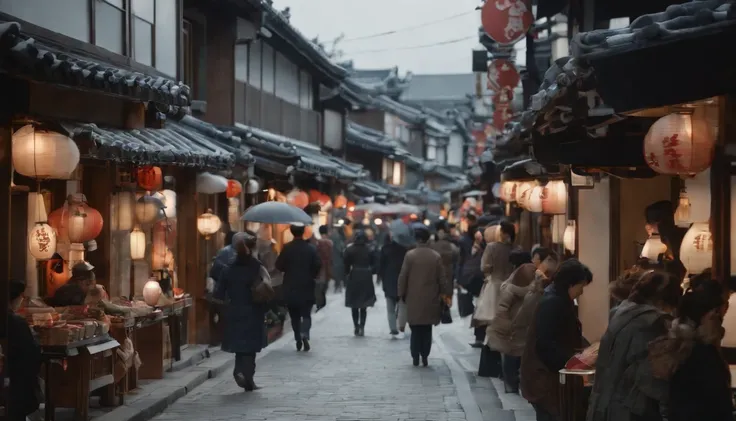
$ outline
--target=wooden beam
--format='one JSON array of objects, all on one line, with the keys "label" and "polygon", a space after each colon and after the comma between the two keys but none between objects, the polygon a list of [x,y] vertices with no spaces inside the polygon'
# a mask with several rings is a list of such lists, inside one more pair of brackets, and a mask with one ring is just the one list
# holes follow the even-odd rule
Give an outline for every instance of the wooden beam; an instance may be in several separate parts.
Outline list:
[{"label": "wooden beam", "polygon": [[104,222],[101,234],[96,238],[97,250],[87,253],[87,259],[95,268],[95,272],[98,282],[109,292],[111,291],[110,278],[111,240],[111,200],[115,183],[115,167],[105,167],[85,166],[82,183],[82,191],[85,195],[90,206],[100,212]]},{"label": "wooden beam", "polygon": [[189,169],[179,169],[176,174],[176,183],[175,188],[178,203],[188,206],[177,206],[177,242],[175,254],[177,275],[180,287],[186,292],[191,294],[194,299],[193,306],[189,312],[188,329],[188,338],[190,343],[207,343],[207,341],[201,342],[200,326],[208,326],[206,301],[203,300],[205,278],[200,279],[200,238],[196,228],[199,204],[199,200],[196,190],[196,171]]},{"label": "wooden beam", "polygon": [[728,95],[719,98],[719,107],[718,120],[719,130],[718,139],[714,153],[714,158],[711,168],[711,220],[710,227],[713,238],[713,261],[712,265],[713,277],[723,282],[728,282],[732,272],[730,239],[731,233],[731,199],[731,159],[725,152],[727,144],[732,143],[736,132],[736,96]]}]

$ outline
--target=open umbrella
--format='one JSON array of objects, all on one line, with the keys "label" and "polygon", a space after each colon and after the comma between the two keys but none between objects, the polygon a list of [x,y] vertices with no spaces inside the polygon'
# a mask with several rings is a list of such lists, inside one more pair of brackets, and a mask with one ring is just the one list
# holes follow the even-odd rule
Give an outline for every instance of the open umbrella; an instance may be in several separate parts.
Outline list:
[{"label": "open umbrella", "polygon": [[273,201],[269,201],[253,206],[247,210],[241,218],[244,221],[274,224],[284,224],[301,223],[311,225],[313,221],[309,215],[301,209],[286,203]]},{"label": "open umbrella", "polygon": [[393,241],[404,247],[409,248],[413,247],[415,244],[414,234],[410,226],[406,224],[402,221],[397,219],[397,220],[392,221],[389,227],[391,235],[392,241]]}]

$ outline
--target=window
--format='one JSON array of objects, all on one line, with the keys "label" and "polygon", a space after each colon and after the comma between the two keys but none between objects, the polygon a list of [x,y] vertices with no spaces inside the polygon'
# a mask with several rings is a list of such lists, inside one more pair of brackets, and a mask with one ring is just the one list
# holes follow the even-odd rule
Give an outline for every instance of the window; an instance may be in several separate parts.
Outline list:
[{"label": "window", "polygon": [[123,0],[106,0],[97,2],[95,10],[95,28],[107,28],[103,31],[97,31],[95,38],[95,44],[112,52],[123,55],[125,54],[126,47],[125,36],[125,27],[126,13]]},{"label": "window", "polygon": [[[56,0],[0,0],[0,9],[3,13],[14,16],[44,28],[84,42],[90,42],[91,25],[90,6],[89,0],[66,0],[62,1]],[[122,3],[122,0],[116,1]]]},{"label": "window", "polygon": [[248,62],[248,84],[259,89],[261,88],[261,47],[262,45],[260,41],[252,43],[249,47]]},{"label": "window", "polygon": [[343,146],[343,116],[339,113],[335,111],[326,109],[324,112],[323,122],[324,120],[324,146],[334,150],[341,150]]},{"label": "window", "polygon": [[153,31],[155,19],[155,10],[154,3],[149,0],[132,0],[132,15],[131,20],[133,37],[132,35],[133,58],[139,63],[151,66],[153,65]]},{"label": "window", "polygon": [[277,51],[275,64],[276,66],[276,79],[275,94],[277,97],[293,104],[300,104],[299,95],[300,95],[299,86],[299,80],[300,76],[298,67],[286,57]]},{"label": "window", "polygon": [[382,176],[382,180],[386,183],[397,186],[402,186],[404,182],[404,163],[396,161],[386,158],[383,159]]},{"label": "window", "polygon": [[[177,54],[177,34],[179,30],[179,22],[177,19],[177,6],[178,0],[156,0],[155,5],[155,67],[160,71],[168,75],[177,76],[179,64]],[[154,3],[150,0],[145,0],[151,3]]]},{"label": "window", "polygon": [[273,94],[275,91],[275,53],[273,48],[266,44],[262,44],[262,54],[261,58],[262,62],[262,85],[261,87],[262,91]]},{"label": "window", "polygon": [[299,92],[299,104],[301,108],[308,109],[312,109],[312,86],[311,75],[303,71],[300,71]]},{"label": "window", "polygon": [[429,145],[427,146],[426,155],[426,159],[428,160],[432,160],[432,161],[437,159],[437,150],[436,146]]}]

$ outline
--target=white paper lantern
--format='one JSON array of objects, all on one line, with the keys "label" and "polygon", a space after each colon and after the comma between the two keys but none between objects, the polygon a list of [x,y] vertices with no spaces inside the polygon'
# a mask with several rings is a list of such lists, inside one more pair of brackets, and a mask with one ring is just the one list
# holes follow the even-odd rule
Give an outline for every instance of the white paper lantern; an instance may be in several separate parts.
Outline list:
[{"label": "white paper lantern", "polygon": [[260,186],[257,180],[253,179],[249,179],[246,185],[246,193],[249,194],[256,194],[260,191]]},{"label": "white paper lantern", "polygon": [[160,217],[161,211],[164,207],[163,201],[151,195],[144,195],[139,198],[136,204],[135,211],[137,221],[142,224],[148,224],[156,221]]},{"label": "white paper lantern", "polygon": [[517,183],[512,181],[504,181],[501,185],[501,199],[506,202],[510,202],[514,201],[516,186],[517,188]]},{"label": "white paper lantern", "polygon": [[171,265],[173,261],[173,254],[171,250],[166,247],[164,248],[153,252],[151,260],[151,270],[161,270],[168,269]]},{"label": "white paper lantern", "polygon": [[529,193],[529,197],[526,203],[526,209],[531,212],[542,212],[543,208],[542,196],[544,188],[537,185],[531,189],[531,192]]},{"label": "white paper lantern", "polygon": [[651,262],[655,263],[659,261],[659,256],[667,251],[667,246],[662,242],[659,234],[652,234],[645,243],[641,253],[641,257],[646,258]]},{"label": "white paper lantern", "polygon": [[113,215],[116,215],[112,222],[111,230],[116,231],[128,231],[132,229],[134,225],[134,214],[136,202],[134,193],[125,191],[127,192],[118,192],[112,202],[112,206],[114,206],[114,210]]},{"label": "white paper lantern", "polygon": [[566,215],[553,215],[552,218],[551,226],[552,242],[555,244],[563,244],[564,233],[566,229],[567,224],[567,220]]},{"label": "white paper lantern", "polygon": [[200,234],[204,236],[207,240],[212,235],[219,231],[221,227],[221,219],[212,213],[211,209],[206,210],[208,211],[198,217],[197,224],[197,228]]},{"label": "white paper lantern", "polygon": [[69,179],[79,163],[80,155],[79,149],[72,139],[59,133],[37,130],[31,125],[26,125],[14,133],[12,137],[12,160],[15,171],[24,176],[42,179]]},{"label": "white paper lantern", "polygon": [[698,107],[693,110],[692,114],[686,113],[676,113],[665,116],[656,121],[650,128],[644,140],[644,153],[646,162],[651,169],[659,173],[675,175],[686,174],[696,174],[710,167],[712,160],[715,144],[715,131],[712,125],[708,121],[704,107]]},{"label": "white paper lantern", "polygon": [[166,189],[160,192],[163,197],[162,201],[165,207],[164,211],[167,218],[176,218],[177,214],[177,196],[174,190]]},{"label": "white paper lantern", "polygon": [[560,180],[555,180],[549,182],[544,188],[542,199],[542,212],[546,214],[557,215],[563,215],[567,213],[568,193],[566,184]]},{"label": "white paper lantern", "polygon": [[145,303],[150,306],[155,306],[158,304],[162,291],[160,284],[154,280],[150,280],[144,285],[143,292],[143,298]]},{"label": "white paper lantern", "polygon": [[146,246],[146,237],[144,232],[137,226],[130,234],[130,255],[132,260],[141,260],[145,258]]},{"label": "white paper lantern", "polygon": [[712,235],[709,229],[709,224],[705,222],[694,223],[684,236],[680,250],[680,260],[690,274],[699,274],[707,269],[712,267],[713,253],[713,242]]},{"label": "white paper lantern", "polygon": [[691,218],[691,204],[687,192],[683,190],[680,194],[678,204],[674,216],[674,221],[677,226],[685,228],[689,227],[692,222],[690,218]]},{"label": "white paper lantern", "polygon": [[50,259],[56,251],[57,239],[56,232],[51,226],[44,222],[37,222],[29,232],[28,237],[28,245],[30,254],[38,261],[44,261]]},{"label": "white paper lantern", "polygon": [[567,224],[566,228],[563,235],[563,244],[566,249],[573,253],[575,252],[576,238],[576,221],[570,220]]},{"label": "white paper lantern", "polygon": [[527,204],[528,200],[529,200],[532,189],[536,186],[536,182],[526,181],[519,184],[516,189],[516,195],[515,199],[518,203],[519,206],[526,209],[528,205]]},{"label": "white paper lantern", "polygon": [[211,194],[217,194],[226,192],[228,185],[228,179],[224,177],[206,172],[197,175],[196,182],[196,190],[198,193]]}]

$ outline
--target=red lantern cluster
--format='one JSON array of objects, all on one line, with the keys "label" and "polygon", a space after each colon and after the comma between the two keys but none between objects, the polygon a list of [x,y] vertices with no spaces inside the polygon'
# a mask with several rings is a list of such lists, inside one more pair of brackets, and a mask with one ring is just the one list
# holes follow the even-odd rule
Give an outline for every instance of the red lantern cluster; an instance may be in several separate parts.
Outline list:
[{"label": "red lantern cluster", "polygon": [[48,216],[48,224],[55,229],[59,240],[75,243],[83,243],[94,239],[99,236],[102,230],[104,221],[99,211],[89,206],[84,200],[84,196],[80,194],[80,197],[72,197],[69,202],[63,207],[52,211]]},{"label": "red lantern cluster", "polygon": [[149,191],[153,191],[161,189],[163,182],[163,177],[161,168],[156,166],[145,166],[138,168],[136,174],[138,185],[143,189]]},{"label": "red lantern cluster", "polygon": [[233,179],[229,179],[228,182],[227,187],[226,194],[228,198],[236,198],[240,197],[242,190],[242,184],[238,181]]}]

